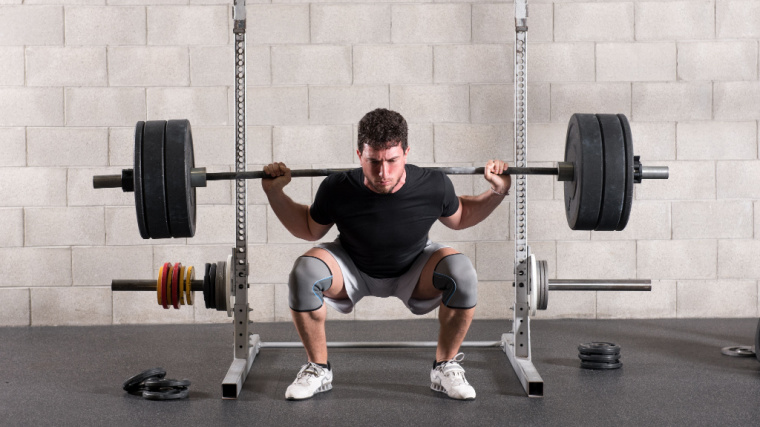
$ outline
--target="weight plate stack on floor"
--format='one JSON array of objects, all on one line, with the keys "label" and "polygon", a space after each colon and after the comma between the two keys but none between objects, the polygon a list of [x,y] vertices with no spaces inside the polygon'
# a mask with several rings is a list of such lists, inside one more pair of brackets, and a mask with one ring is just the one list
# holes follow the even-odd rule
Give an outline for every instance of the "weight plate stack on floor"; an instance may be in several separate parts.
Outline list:
[{"label": "weight plate stack on floor", "polygon": [[604,165],[602,137],[599,122],[594,114],[572,114],[568,126],[564,161],[574,163],[574,179],[564,183],[564,193],[566,216],[569,227],[574,230],[592,230],[596,228],[598,222],[604,185]]},{"label": "weight plate stack on floor", "polygon": [[139,395],[148,400],[173,400],[185,398],[189,397],[189,392],[188,388],[192,383],[188,380],[165,379],[166,371],[161,368],[154,368],[145,371],[130,378],[124,382],[123,389],[131,394]]},{"label": "weight plate stack on floor", "polygon": [[755,357],[756,355],[754,348],[751,346],[732,346],[728,347],[721,348],[721,353],[728,356],[739,357]]},{"label": "weight plate stack on floor", "polygon": [[578,345],[579,354],[578,356],[581,361],[581,368],[587,369],[604,370],[621,368],[622,364],[620,361],[620,347],[614,343],[604,342],[591,342]]}]

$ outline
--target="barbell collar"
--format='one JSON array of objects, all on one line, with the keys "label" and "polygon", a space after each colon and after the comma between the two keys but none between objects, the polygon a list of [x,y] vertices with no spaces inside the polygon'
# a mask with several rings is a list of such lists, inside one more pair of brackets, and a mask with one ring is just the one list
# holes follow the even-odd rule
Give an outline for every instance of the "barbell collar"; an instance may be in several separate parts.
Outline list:
[{"label": "barbell collar", "polygon": [[192,187],[206,187],[207,183],[207,177],[206,168],[204,167],[202,168],[195,168],[191,169],[191,183]]},{"label": "barbell collar", "polygon": [[651,280],[647,279],[643,280],[575,280],[559,279],[549,279],[548,289],[559,291],[651,291]]}]

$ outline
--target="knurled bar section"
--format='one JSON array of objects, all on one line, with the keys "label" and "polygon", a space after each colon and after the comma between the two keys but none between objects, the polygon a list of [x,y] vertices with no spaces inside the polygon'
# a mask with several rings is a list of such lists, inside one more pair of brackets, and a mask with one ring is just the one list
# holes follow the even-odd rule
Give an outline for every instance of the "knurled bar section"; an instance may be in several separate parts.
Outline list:
[{"label": "knurled bar section", "polygon": [[[247,293],[248,289],[247,254],[247,180],[238,178],[235,182],[236,216],[236,244],[233,257],[234,266],[235,306],[234,312],[235,332],[235,357],[244,359],[248,358],[249,336],[249,314]],[[235,34],[235,125],[236,131],[235,168],[236,172],[246,172],[246,72],[245,32]]]}]

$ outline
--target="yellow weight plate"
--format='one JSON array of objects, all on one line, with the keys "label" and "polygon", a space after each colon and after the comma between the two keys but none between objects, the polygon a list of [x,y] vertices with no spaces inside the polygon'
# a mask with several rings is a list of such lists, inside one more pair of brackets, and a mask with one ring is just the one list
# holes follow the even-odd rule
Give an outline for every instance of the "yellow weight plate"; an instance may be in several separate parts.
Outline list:
[{"label": "yellow weight plate", "polygon": [[178,285],[179,287],[179,305],[185,305],[184,291],[185,283],[184,277],[185,271],[185,267],[180,264],[179,275]]},{"label": "yellow weight plate", "polygon": [[161,284],[164,267],[163,264],[159,269],[157,284],[157,300],[159,305],[162,305]]},{"label": "yellow weight plate", "polygon": [[195,272],[193,266],[188,266],[186,274],[186,283],[185,287],[186,293],[186,300],[188,305],[193,305],[193,297],[192,282],[195,278]]}]

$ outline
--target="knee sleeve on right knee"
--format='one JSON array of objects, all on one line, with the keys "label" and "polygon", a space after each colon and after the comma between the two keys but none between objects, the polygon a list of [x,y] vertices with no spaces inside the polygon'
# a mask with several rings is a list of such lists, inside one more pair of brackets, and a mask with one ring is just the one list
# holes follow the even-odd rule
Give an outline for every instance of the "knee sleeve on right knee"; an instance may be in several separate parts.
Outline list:
[{"label": "knee sleeve on right knee", "polygon": [[476,272],[469,259],[465,254],[457,253],[442,258],[434,269],[433,284],[436,289],[443,291],[442,302],[446,307],[465,309],[473,308],[477,303],[477,287],[478,281]]},{"label": "knee sleeve on right knee", "polygon": [[314,311],[320,308],[323,304],[323,292],[329,289],[332,284],[332,275],[330,270],[327,266],[321,259],[310,256],[301,256],[295,262],[289,277],[289,305],[292,310],[300,312]]}]

